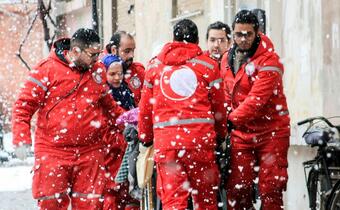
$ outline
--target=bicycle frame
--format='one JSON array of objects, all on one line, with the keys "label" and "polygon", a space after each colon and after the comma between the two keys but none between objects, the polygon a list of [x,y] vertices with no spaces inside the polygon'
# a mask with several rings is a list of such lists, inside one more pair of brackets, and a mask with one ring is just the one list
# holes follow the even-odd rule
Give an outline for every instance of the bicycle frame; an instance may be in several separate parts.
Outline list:
[{"label": "bicycle frame", "polygon": [[[332,186],[329,167],[327,164],[326,159],[327,154],[326,147],[319,147],[318,150],[316,158],[312,161],[314,162],[312,166],[315,167],[317,164],[317,166],[320,170],[320,172],[326,176],[326,189],[328,189],[332,188]],[[305,161],[308,162],[310,161]]]},{"label": "bicycle frame", "polygon": [[[324,135],[320,135],[320,141],[308,141],[305,139],[307,143],[312,143],[311,147],[318,146],[317,154],[314,159],[303,162],[304,171],[306,184],[308,189],[309,199],[309,205],[312,210],[323,210],[328,209],[333,198],[336,192],[333,188],[339,188],[340,178],[340,160],[336,157],[339,157],[340,149],[340,145],[338,141],[328,142],[329,138],[338,139],[332,137],[324,139]],[[321,116],[319,117],[309,118],[298,123],[298,126],[309,122],[309,125],[303,137],[305,138],[305,134],[311,134],[310,130],[314,124],[316,120],[325,122],[330,128],[335,128],[340,132],[340,126],[334,126],[328,119]],[[328,137],[329,137],[331,133],[326,133]],[[308,168],[309,169],[308,176],[307,173]]]}]

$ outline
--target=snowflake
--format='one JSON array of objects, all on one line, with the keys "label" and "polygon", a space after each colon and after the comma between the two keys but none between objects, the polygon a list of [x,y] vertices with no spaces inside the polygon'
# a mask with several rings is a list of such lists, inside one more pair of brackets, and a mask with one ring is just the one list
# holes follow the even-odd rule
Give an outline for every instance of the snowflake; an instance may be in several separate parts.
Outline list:
[{"label": "snowflake", "polygon": [[90,125],[96,128],[100,128],[101,124],[100,121],[92,121],[91,120]]},{"label": "snowflake", "polygon": [[178,153],[178,157],[182,158],[184,155],[186,151],[184,150],[180,150]]},{"label": "snowflake", "polygon": [[61,128],[60,133],[66,133],[68,131],[65,127],[64,129],[62,129]]}]

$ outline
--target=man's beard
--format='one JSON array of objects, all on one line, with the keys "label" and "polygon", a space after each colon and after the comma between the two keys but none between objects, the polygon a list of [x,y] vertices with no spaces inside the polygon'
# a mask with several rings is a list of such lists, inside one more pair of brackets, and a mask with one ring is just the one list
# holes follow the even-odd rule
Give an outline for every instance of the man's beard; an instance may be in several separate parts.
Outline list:
[{"label": "man's beard", "polygon": [[251,50],[251,46],[249,49],[242,49],[239,47],[240,46],[235,43],[236,47],[236,49],[237,51],[245,54],[249,52]]},{"label": "man's beard", "polygon": [[241,52],[247,54],[245,53],[250,53],[255,50],[256,50],[260,42],[260,38],[258,34],[251,45],[252,46],[248,49],[242,49],[238,46],[240,45],[237,45],[236,40],[234,43],[238,52]]},{"label": "man's beard", "polygon": [[130,67],[133,62],[133,58],[130,58],[125,61],[125,62],[127,65],[127,67]]},{"label": "man's beard", "polygon": [[133,58],[130,58],[128,59],[124,62],[123,62],[122,66],[123,64],[123,70],[125,73],[127,69],[130,69],[128,68],[132,65],[133,61]]},{"label": "man's beard", "polygon": [[77,61],[73,61],[73,62],[78,70],[78,71],[82,73],[87,71],[92,67],[81,63]]}]

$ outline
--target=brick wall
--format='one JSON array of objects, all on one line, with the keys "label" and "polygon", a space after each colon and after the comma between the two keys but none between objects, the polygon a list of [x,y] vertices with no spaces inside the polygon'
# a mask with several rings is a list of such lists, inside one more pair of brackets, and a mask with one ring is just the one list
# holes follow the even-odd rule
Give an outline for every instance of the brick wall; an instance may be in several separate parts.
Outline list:
[{"label": "brick wall", "polygon": [[[5,130],[6,132],[10,130],[10,126],[9,124],[11,116],[11,108],[19,89],[28,73],[27,69],[16,56],[21,41],[24,37],[35,13],[36,8],[36,4],[28,4],[24,5],[20,4],[0,4],[0,53],[1,57],[0,62],[0,111],[5,115]],[[34,66],[43,56],[43,33],[39,18],[35,24],[22,50],[22,55],[30,66]]]}]

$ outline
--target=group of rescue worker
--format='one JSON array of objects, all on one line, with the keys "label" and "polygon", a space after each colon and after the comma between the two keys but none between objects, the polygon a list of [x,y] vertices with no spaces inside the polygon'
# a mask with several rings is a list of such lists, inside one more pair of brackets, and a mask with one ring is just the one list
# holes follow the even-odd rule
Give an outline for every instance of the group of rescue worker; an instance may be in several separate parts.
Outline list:
[{"label": "group of rescue worker", "polygon": [[[290,132],[290,121],[282,81],[284,68],[270,39],[259,31],[259,22],[255,14],[247,10],[242,10],[235,15],[231,30],[229,26],[219,21],[208,26],[206,37],[208,50],[204,51],[199,47],[198,27],[190,19],[182,19],[173,26],[173,40],[163,46],[160,52],[149,61],[146,68],[133,60],[136,44],[132,35],[124,31],[115,32],[102,52],[100,38],[94,30],[82,28],[76,31],[71,38],[61,39],[55,42],[49,56],[38,63],[30,73],[13,107],[12,124],[15,155],[23,160],[32,144],[31,131],[31,119],[37,111],[37,120],[35,125],[33,178],[32,193],[41,210],[66,210],[70,205],[73,210],[91,210],[140,209],[138,200],[130,196],[124,165],[128,145],[123,134],[127,124],[117,125],[117,118],[130,110],[136,110],[138,138],[141,147],[154,147],[154,158],[157,177],[157,194],[164,210],[176,209],[183,210],[188,208],[188,197],[192,199],[193,209],[219,209],[218,194],[219,188],[225,188],[227,210],[253,209],[253,185],[257,184],[262,210],[278,210],[284,208],[282,195],[287,183],[287,156]],[[228,155],[230,161],[227,173],[222,174],[216,156],[216,148],[225,147],[226,139],[231,149]]]}]

